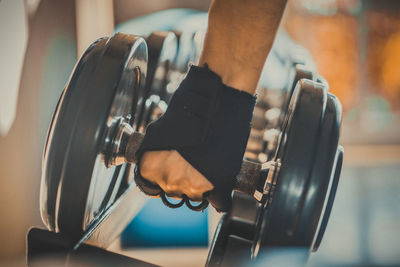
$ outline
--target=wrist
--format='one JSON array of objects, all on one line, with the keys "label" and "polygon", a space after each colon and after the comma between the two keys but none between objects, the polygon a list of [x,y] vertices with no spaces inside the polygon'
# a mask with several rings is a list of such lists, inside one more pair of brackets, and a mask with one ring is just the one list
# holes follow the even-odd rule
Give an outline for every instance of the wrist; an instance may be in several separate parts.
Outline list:
[{"label": "wrist", "polygon": [[199,62],[199,66],[204,66],[206,63],[210,69],[221,77],[223,83],[228,86],[248,93],[254,95],[264,63],[263,57],[259,58],[252,58],[249,51],[246,51],[247,45],[240,44],[245,40],[231,40],[227,33],[209,29],[206,36],[202,53]]}]

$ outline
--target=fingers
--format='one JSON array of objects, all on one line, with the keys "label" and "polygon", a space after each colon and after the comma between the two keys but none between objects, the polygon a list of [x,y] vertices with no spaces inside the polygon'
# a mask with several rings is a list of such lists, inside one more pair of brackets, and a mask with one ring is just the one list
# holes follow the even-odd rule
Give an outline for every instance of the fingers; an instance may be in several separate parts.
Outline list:
[{"label": "fingers", "polygon": [[201,201],[203,198],[203,194],[213,189],[213,185],[199,172],[192,166],[176,151],[151,151],[145,153],[142,158],[140,164],[141,175],[154,184],[158,184],[169,197],[178,198],[185,194],[190,199],[194,201]]}]

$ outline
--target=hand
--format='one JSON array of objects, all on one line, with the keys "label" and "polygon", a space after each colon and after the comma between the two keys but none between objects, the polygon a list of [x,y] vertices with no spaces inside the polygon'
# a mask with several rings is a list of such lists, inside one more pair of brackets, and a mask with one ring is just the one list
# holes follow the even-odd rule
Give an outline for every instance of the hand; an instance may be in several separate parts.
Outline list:
[{"label": "hand", "polygon": [[211,191],[214,187],[206,178],[189,163],[176,151],[172,150],[173,151],[153,151],[145,152],[142,157],[140,163],[140,171],[142,176],[151,182],[160,186],[169,197],[180,198],[184,193],[191,201],[202,201],[204,193]]}]

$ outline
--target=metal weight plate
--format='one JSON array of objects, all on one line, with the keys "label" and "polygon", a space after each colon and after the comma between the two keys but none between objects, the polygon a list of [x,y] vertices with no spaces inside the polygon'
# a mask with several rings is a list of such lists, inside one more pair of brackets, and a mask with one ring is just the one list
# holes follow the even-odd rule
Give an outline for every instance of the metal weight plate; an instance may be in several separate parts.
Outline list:
[{"label": "metal weight plate", "polygon": [[148,47],[148,69],[146,81],[146,92],[145,99],[152,94],[158,95],[161,99],[165,100],[166,94],[166,88],[170,79],[170,73],[172,65],[175,60],[177,54],[178,44],[177,38],[173,32],[165,32],[157,31],[152,33],[146,38],[146,42]]},{"label": "metal weight plate", "polygon": [[166,109],[166,103],[170,97],[167,92],[167,88],[170,84],[171,80],[171,73],[176,56],[178,47],[178,42],[174,33],[168,32],[157,31],[152,33],[145,39],[148,47],[148,68],[143,99],[146,100],[141,107],[139,115],[140,121],[138,121],[137,130],[145,131],[145,129],[150,122],[156,119],[164,113]]},{"label": "metal weight plate", "polygon": [[44,222],[50,230],[67,234],[73,239],[79,239],[95,218],[118,200],[118,196],[123,195],[120,189],[121,182],[129,175],[126,164],[108,167],[107,160],[103,154],[112,132],[117,121],[124,121],[132,125],[135,123],[138,100],[141,96],[147,68],[147,48],[144,40],[137,36],[121,34],[116,34],[112,37],[100,39],[90,46],[77,63],[60,99],[49,130],[44,154],[41,187],[41,215]]},{"label": "metal weight plate", "polygon": [[183,77],[189,69],[190,64],[193,64],[196,60],[196,53],[193,41],[194,33],[189,31],[188,32],[184,31],[185,32],[174,31],[178,39],[178,52],[176,60],[174,64],[175,66],[175,70],[179,73],[181,73]]}]

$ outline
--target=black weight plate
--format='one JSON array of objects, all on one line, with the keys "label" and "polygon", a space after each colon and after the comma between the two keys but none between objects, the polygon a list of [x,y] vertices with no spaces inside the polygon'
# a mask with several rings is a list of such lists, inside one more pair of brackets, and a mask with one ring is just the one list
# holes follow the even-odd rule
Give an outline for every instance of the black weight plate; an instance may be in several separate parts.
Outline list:
[{"label": "black weight plate", "polygon": [[259,228],[253,252],[256,256],[259,249],[265,246],[288,246],[295,245],[299,241],[294,238],[296,234],[299,213],[302,209],[305,195],[304,192],[310,179],[312,167],[314,163],[318,142],[319,133],[324,116],[327,100],[327,93],[324,87],[317,83],[304,79],[299,81],[290,103],[287,116],[284,124],[279,146],[275,159],[275,161],[281,161],[281,166],[280,170],[275,178],[276,186],[267,209],[260,218]]},{"label": "black weight plate", "polygon": [[317,141],[317,149],[311,175],[308,182],[305,186],[302,194],[303,196],[302,202],[297,213],[296,217],[295,229],[293,229],[293,234],[292,239],[296,245],[309,247],[312,243],[324,208],[325,199],[327,195],[334,168],[334,163],[338,145],[342,109],[340,103],[335,96],[328,94],[326,109],[322,124]]},{"label": "black weight plate", "polygon": [[[243,193],[234,191],[233,194],[233,209],[228,213],[224,214],[221,218],[218,226],[211,243],[206,266],[218,266],[226,262],[226,255],[230,253],[228,246],[229,241],[229,236],[234,236],[246,242],[241,242],[245,245],[241,248],[239,243],[237,243],[236,250],[241,250],[246,255],[250,254],[250,249],[248,245],[250,243],[254,240],[254,235],[257,219],[261,205],[252,197]],[[250,260],[250,256],[248,258],[244,260]]]},{"label": "black weight plate", "polygon": [[[66,106],[70,100],[73,89],[67,90],[68,84],[72,85],[82,76],[89,75],[90,71],[93,71],[94,67],[97,63],[107,40],[106,38],[102,38],[93,43],[84,53],[75,67],[70,80],[64,89],[62,94],[57,104],[47,135],[44,152],[42,167],[40,202],[41,216],[44,223],[50,230],[55,230],[55,213],[58,191],[59,182],[61,178],[61,169],[63,165],[63,160],[57,160],[53,154],[60,154],[67,145],[67,138],[62,138],[61,134],[53,134],[58,131],[55,126],[57,119],[64,117],[65,109],[60,106]],[[60,115],[60,110],[62,111]]]},{"label": "black weight plate", "polygon": [[132,124],[134,120],[137,102],[143,86],[147,65],[147,49],[144,40],[133,35],[117,34],[110,38],[102,39],[90,47],[86,53],[82,56],[66,86],[55,115],[48,136],[48,143],[45,154],[42,179],[41,198],[41,210],[44,221],[50,229],[68,234],[73,238],[79,238],[94,216],[110,205],[116,197],[122,179],[125,173],[126,165],[106,168],[102,154],[106,136],[112,125],[117,120],[123,118]]}]

